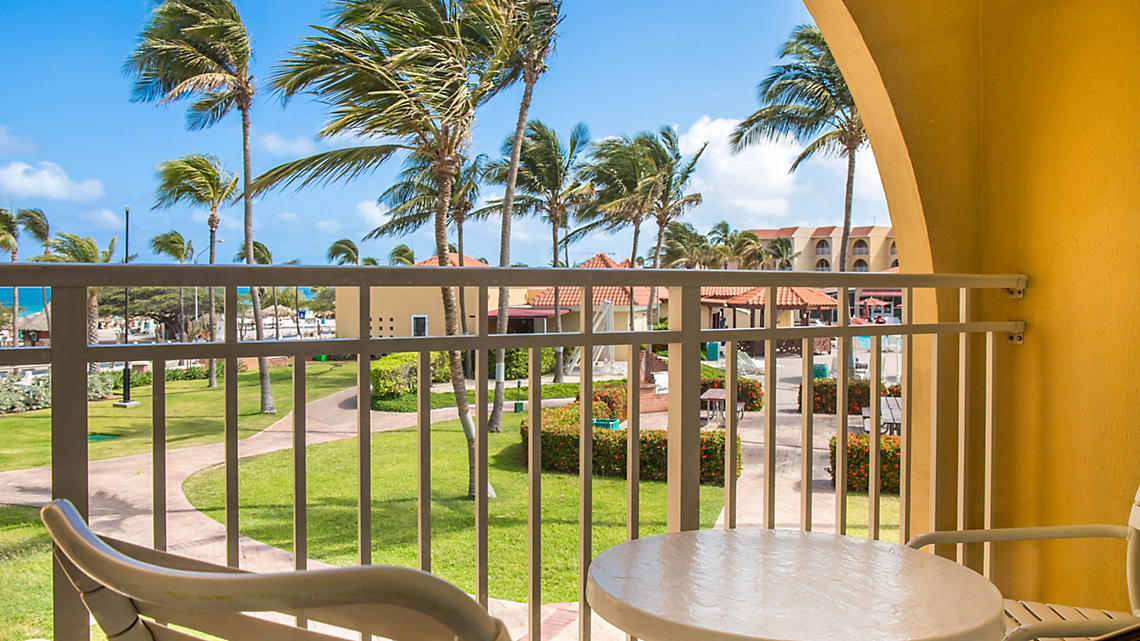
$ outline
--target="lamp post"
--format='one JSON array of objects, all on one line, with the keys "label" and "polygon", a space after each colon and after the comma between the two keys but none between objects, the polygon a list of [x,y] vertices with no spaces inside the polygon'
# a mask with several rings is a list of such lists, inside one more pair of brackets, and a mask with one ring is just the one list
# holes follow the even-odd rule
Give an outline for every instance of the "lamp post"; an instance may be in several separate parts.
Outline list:
[{"label": "lamp post", "polygon": [[[124,358],[123,373],[123,396],[121,401],[115,402],[112,406],[127,408],[137,406],[140,402],[131,400],[130,393],[131,377],[129,355]],[[129,288],[124,286],[124,304],[123,345],[129,344]],[[129,244],[129,232],[130,206],[125,206],[124,263],[128,264],[130,259]]]}]

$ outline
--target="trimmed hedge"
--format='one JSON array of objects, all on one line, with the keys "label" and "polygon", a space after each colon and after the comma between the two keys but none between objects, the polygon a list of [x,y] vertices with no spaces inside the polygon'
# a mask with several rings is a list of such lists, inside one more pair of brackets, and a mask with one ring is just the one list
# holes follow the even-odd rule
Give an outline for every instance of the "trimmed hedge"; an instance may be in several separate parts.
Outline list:
[{"label": "trimmed hedge", "polygon": [[[738,401],[745,403],[744,410],[749,411],[760,411],[763,407],[763,387],[760,382],[745,378],[738,378]],[[725,388],[725,378],[701,378],[700,390],[702,394],[710,388]]]},{"label": "trimmed hedge", "polygon": [[[867,492],[869,487],[869,456],[870,434],[848,434],[848,443],[847,490],[852,491]],[[900,437],[891,435],[880,435],[880,489],[882,493],[898,494],[900,490]],[[830,458],[830,465],[827,469],[835,484],[836,450],[836,438],[832,437],[829,444]]]},{"label": "trimmed hedge", "polygon": [[[567,405],[542,409],[541,467],[546,470],[577,474],[579,463],[579,442],[580,400]],[[593,429],[593,474],[600,476],[625,476],[627,463],[627,430]],[[640,433],[640,479],[660,481],[666,480],[668,466],[667,451],[667,432],[658,430],[645,430]],[[702,430],[700,436],[701,484],[724,486],[725,433],[720,430]],[[593,397],[593,417],[624,419],[627,406],[623,384],[603,384]],[[527,454],[528,421],[524,417],[520,431],[525,466]],[[736,474],[740,474],[741,462],[738,436]]]},{"label": "trimmed hedge", "polygon": [[[51,375],[33,377],[29,385],[17,384],[16,379],[12,377],[0,378],[0,413],[21,412],[51,407]],[[110,373],[88,373],[88,383],[87,400],[101,400],[111,395],[112,387],[112,379]]]},{"label": "trimmed hedge", "polygon": [[[165,381],[205,380],[208,378],[208,366],[192,366],[184,368],[173,368],[165,370]],[[139,387],[152,385],[153,377],[151,372],[131,371],[131,387]],[[122,368],[117,368],[109,373],[112,383],[113,389],[122,389]],[[224,379],[224,360],[219,359],[217,363],[217,376],[219,380]],[[239,371],[245,371],[245,365],[239,362]]]},{"label": "trimmed hedge", "polygon": [[[370,375],[373,397],[387,399],[415,392],[417,388],[416,353],[394,353],[379,358],[370,364]],[[432,382],[445,382],[450,380],[450,367],[447,352],[432,352],[430,365]]]},{"label": "trimmed hedge", "polygon": [[[814,413],[835,414],[836,408],[837,380],[829,378],[814,378]],[[869,380],[851,379],[848,382],[848,414],[860,414],[861,408],[869,406],[870,384]],[[901,397],[901,385],[893,385],[883,385],[881,396],[886,397]],[[797,393],[797,411],[802,412],[802,384]]]},{"label": "trimmed hedge", "polygon": [[[529,374],[529,348],[510,348],[505,350],[504,358],[505,380],[511,380],[526,379]],[[556,363],[555,347],[542,347],[541,352],[541,374],[553,373]],[[496,359],[493,350],[489,350],[487,359],[488,367],[488,375],[493,381],[495,376]]]}]

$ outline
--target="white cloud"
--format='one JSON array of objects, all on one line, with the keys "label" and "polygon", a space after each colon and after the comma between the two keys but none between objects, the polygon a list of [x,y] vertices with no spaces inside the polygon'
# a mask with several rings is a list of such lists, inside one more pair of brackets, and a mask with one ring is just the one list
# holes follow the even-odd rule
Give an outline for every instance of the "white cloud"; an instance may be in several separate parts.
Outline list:
[{"label": "white cloud", "polygon": [[36,151],[36,145],[32,140],[15,136],[10,133],[8,128],[4,126],[0,126],[0,155],[14,155],[26,153],[30,153]]},{"label": "white cloud", "polygon": [[285,156],[299,156],[311,154],[315,151],[316,145],[309,137],[299,136],[292,138],[274,132],[270,132],[260,136],[258,141],[260,147],[271,154]]},{"label": "white cloud", "polygon": [[386,222],[388,209],[382,205],[373,200],[365,200],[357,203],[356,210],[358,217],[372,229]]},{"label": "white cloud", "polygon": [[708,212],[716,211],[719,216],[737,228],[752,228],[764,226],[765,218],[783,218],[789,211],[789,201],[796,189],[795,176],[787,171],[799,151],[794,142],[788,140],[766,141],[749,147],[739,153],[733,153],[729,144],[729,138],[738,121],[724,118],[712,119],[707,115],[701,117],[682,134],[679,140],[682,152],[688,156],[694,153],[707,141],[708,145],[699,162],[691,183],[691,190],[702,194],[704,203],[700,208]]},{"label": "white cloud", "polygon": [[322,219],[314,223],[314,225],[317,229],[330,233],[339,231],[344,227],[339,221],[331,219]]},{"label": "white cloud", "polygon": [[284,211],[277,214],[277,217],[280,221],[291,224],[299,221],[299,217],[294,213],[286,211]]},{"label": "white cloud", "polygon": [[73,181],[59,165],[46,161],[40,162],[36,168],[24,162],[14,161],[4,167],[0,167],[0,192],[19,198],[37,197],[52,200],[75,201],[85,201],[103,196],[105,192],[103,185],[99,180],[92,178],[80,181]]},{"label": "white cloud", "polygon": [[[885,197],[876,160],[872,150],[868,147],[857,153],[854,192],[854,199],[878,204],[885,208]],[[847,164],[846,159],[833,157],[824,157],[818,161],[842,179],[846,179]]]},{"label": "white cloud", "polygon": [[93,222],[98,225],[110,229],[123,229],[124,221],[122,216],[113,212],[108,209],[103,208],[87,212],[86,216]]}]

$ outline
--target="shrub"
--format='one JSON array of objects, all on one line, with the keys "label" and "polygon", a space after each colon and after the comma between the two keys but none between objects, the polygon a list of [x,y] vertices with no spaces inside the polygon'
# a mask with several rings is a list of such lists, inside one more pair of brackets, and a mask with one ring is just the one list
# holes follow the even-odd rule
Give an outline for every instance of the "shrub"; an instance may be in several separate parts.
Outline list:
[{"label": "shrub", "polygon": [[30,385],[17,385],[15,379],[11,377],[0,379],[0,412],[6,413],[13,412],[19,412],[47,407],[50,405],[50,377],[44,376],[34,378]]},{"label": "shrub", "polygon": [[[607,381],[594,384],[593,401],[602,403],[607,408],[607,416],[594,415],[599,418],[616,418],[620,420],[626,420],[628,413],[628,401],[626,383],[623,379],[618,381]],[[579,401],[581,400],[581,393],[580,388],[575,398]]]},{"label": "shrub", "polygon": [[[546,470],[577,474],[579,464],[579,437],[580,403],[576,401],[568,405],[543,409],[541,436],[541,467]],[[593,429],[593,474],[600,476],[625,476],[627,463],[627,430]],[[668,467],[667,446],[667,432],[659,430],[648,430],[640,432],[640,479],[662,481],[666,480]],[[700,433],[700,483],[724,486],[724,468],[725,436],[722,430],[708,430]],[[608,415],[610,410],[604,401],[595,401],[593,408],[595,418],[617,418]],[[527,454],[528,423],[525,418],[521,425],[524,465]],[[736,473],[740,473],[741,463],[738,437]]]},{"label": "shrub", "polygon": [[[505,350],[504,360],[505,380],[511,380],[526,379],[529,374],[529,348],[510,348]],[[541,373],[546,374],[554,371],[556,358],[555,357],[555,347],[542,347],[541,352]],[[487,359],[488,367],[488,375],[493,381],[495,376],[496,358],[493,350],[489,350]]]},{"label": "shrub", "polygon": [[107,372],[102,372],[98,373],[88,373],[88,389],[87,396],[88,400],[98,400],[103,399],[111,395],[113,388],[113,378],[111,374]]},{"label": "shrub", "polygon": [[[207,380],[208,376],[208,366],[193,366],[184,368],[170,368],[165,370],[165,381],[173,381]],[[132,388],[153,385],[153,377],[151,372],[145,372],[131,371],[131,382]],[[122,389],[122,368],[117,368],[106,374],[110,377],[113,389]],[[217,375],[219,379],[224,379],[224,359],[219,359],[217,363]],[[243,372],[247,369],[245,365],[239,362],[238,370]]]},{"label": "shrub", "polygon": [[[867,492],[869,487],[869,463],[870,434],[848,434],[847,490],[852,491]],[[885,435],[880,437],[880,488],[882,492],[896,494],[900,491],[900,440],[899,436]],[[835,484],[836,452],[836,438],[832,437],[829,444],[830,456],[830,465],[827,469]]]},{"label": "shrub", "polygon": [[451,373],[450,362],[448,352],[443,351],[431,352],[430,365],[432,383],[437,383],[450,382]]},{"label": "shrub", "polygon": [[[763,407],[763,386],[757,381],[745,378],[738,378],[738,401],[745,403],[744,410],[749,411],[760,411]],[[722,378],[702,378],[700,388],[702,394],[710,388],[724,388],[726,380]]]},{"label": "shrub", "polygon": [[416,391],[416,356],[412,353],[397,353],[384,356],[371,363],[370,374],[373,396],[383,399],[392,398]]},{"label": "shrub", "polygon": [[[814,378],[814,413],[834,414],[836,410],[837,380],[829,378]],[[869,407],[870,387],[870,381],[851,378],[848,382],[848,414],[859,414],[862,407]],[[888,397],[901,397],[901,385],[895,385],[883,385],[881,396]],[[797,405],[798,411],[802,412],[802,384],[797,395]]]}]

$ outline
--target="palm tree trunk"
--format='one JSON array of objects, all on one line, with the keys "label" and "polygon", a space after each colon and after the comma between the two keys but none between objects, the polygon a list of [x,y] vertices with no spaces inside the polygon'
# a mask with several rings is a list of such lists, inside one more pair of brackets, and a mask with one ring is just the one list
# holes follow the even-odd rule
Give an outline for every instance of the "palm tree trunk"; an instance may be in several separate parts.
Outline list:
[{"label": "palm tree trunk", "polygon": [[[250,128],[249,108],[248,104],[241,108],[243,147],[243,189],[245,252],[247,265],[254,265],[252,229],[252,197],[250,189],[251,177]],[[269,378],[267,357],[258,357],[261,404],[261,414],[276,414],[276,409]],[[256,286],[250,286],[250,292],[255,328],[255,336],[258,341],[264,340],[264,330],[262,326],[262,311],[260,305],[260,294]]]},{"label": "palm tree trunk", "polygon": [[[89,287],[88,292],[87,337],[87,343],[90,345],[96,344],[98,338],[96,324],[98,313],[98,309],[97,288]],[[92,361],[88,363],[88,369],[89,373],[96,374],[100,372],[100,367],[98,363]],[[127,331],[127,321],[124,319],[124,335]]]},{"label": "palm tree trunk", "polygon": [[51,323],[51,319],[49,303],[47,291],[47,287],[42,285],[41,290],[41,294],[44,312],[45,312],[45,318],[50,332]]},{"label": "palm tree trunk", "polygon": [[179,339],[183,342],[187,342],[188,338],[187,331],[187,326],[185,310],[184,291],[184,287],[180,286],[179,289]]},{"label": "palm tree trunk", "polygon": [[[630,269],[634,268],[637,254],[640,226],[640,219],[634,225],[633,238],[630,262]],[[634,301],[634,286],[629,286],[629,330],[634,332],[634,312],[635,308]]]},{"label": "palm tree trunk", "polygon": [[851,229],[852,206],[855,171],[856,153],[856,149],[847,149],[847,171],[846,188],[844,208],[844,219],[840,251],[840,260],[839,271],[847,271],[848,248]]},{"label": "palm tree trunk", "polygon": [[[555,367],[553,383],[563,383],[564,352],[562,346],[560,345],[555,347]],[[562,327],[560,308],[560,288],[555,284],[554,291],[554,321],[556,333],[561,333]],[[558,264],[558,249],[559,245],[557,220],[552,223],[553,240],[552,267],[557,268]]]},{"label": "palm tree trunk", "polygon": [[278,308],[277,286],[273,286],[273,314],[275,326],[275,340],[281,341]]},{"label": "palm tree trunk", "polygon": [[[450,351],[451,380],[459,418],[467,443],[469,466],[468,498],[475,498],[476,493],[475,478],[476,469],[475,452],[476,427],[471,418],[462,366],[462,359],[459,351]],[[438,170],[439,186],[434,224],[438,263],[441,268],[450,264],[446,233],[446,218],[449,207],[454,169],[447,168],[442,171]],[[445,317],[445,335],[452,336],[458,334],[459,328],[455,291],[449,286],[440,288]],[[488,483],[488,497],[494,496]]]},{"label": "palm tree trunk", "polygon": [[[666,227],[666,223],[663,219],[658,221],[658,230],[654,252],[653,269],[659,269],[664,236]],[[658,289],[655,284],[651,289],[650,294],[650,304],[654,310],[652,321],[649,330],[654,325],[660,322],[660,307],[658,297]]]},{"label": "palm tree trunk", "polygon": [[[524,90],[520,105],[513,138],[503,201],[500,243],[500,267],[509,267],[514,194],[521,152],[521,146],[533,93],[538,75],[525,72]],[[490,432],[500,432],[503,407],[505,400],[505,349],[496,349],[496,375],[493,405],[489,426]],[[509,312],[509,287],[499,287],[498,314],[495,333],[504,334],[508,332]]]},{"label": "palm tree trunk", "polygon": [[[212,266],[215,262],[216,246],[216,231],[218,224],[217,209],[213,206],[208,223],[209,227],[209,262]],[[213,343],[216,339],[216,324],[215,313],[216,307],[215,288],[211,284],[209,288],[209,308],[208,312],[209,324],[209,340]],[[208,388],[217,388],[217,364],[216,359],[210,357],[208,365]]]},{"label": "palm tree trunk", "polygon": [[[18,287],[13,286],[13,303],[11,316],[12,338],[12,346],[15,347],[19,345],[19,333],[17,328],[18,316]],[[17,250],[11,251],[11,262],[15,263],[18,261]]]},{"label": "palm tree trunk", "polygon": [[[463,222],[461,218],[456,218],[453,211],[453,218],[456,224],[458,263],[460,267],[464,267],[464,248],[463,231],[462,226]],[[464,335],[468,333],[468,328],[465,298],[465,288],[460,287],[458,294],[458,299],[461,331]],[[463,351],[464,375],[466,377],[472,369],[472,356],[469,350]]]}]

